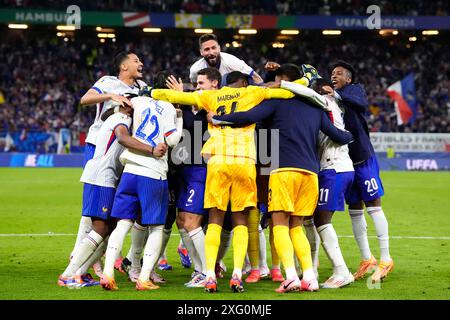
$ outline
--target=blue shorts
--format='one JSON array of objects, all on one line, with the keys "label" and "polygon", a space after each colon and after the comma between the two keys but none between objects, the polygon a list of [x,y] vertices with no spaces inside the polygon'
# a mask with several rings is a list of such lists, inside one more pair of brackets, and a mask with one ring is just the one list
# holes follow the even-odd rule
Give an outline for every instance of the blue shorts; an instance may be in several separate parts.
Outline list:
[{"label": "blue shorts", "polygon": [[82,215],[88,217],[95,217],[103,220],[107,220],[111,213],[113,205],[114,198],[116,190],[115,188],[98,186],[87,183],[84,183],[83,192],[83,196]]},{"label": "blue shorts", "polygon": [[159,180],[133,174],[127,172],[122,175],[116,194],[112,211],[111,216],[115,218],[136,220],[140,211],[142,215],[142,224],[147,225],[161,225],[165,224],[168,208],[169,196],[167,180]]},{"label": "blue shorts", "polygon": [[207,210],[204,209],[204,198],[206,178],[206,174],[207,170],[206,167],[198,166],[186,166],[177,171],[176,200],[176,207],[181,211],[202,215],[207,215]]},{"label": "blue shorts", "polygon": [[85,167],[86,163],[94,157],[96,146],[92,144],[88,143],[86,143],[84,151],[84,158],[83,167]]},{"label": "blue shorts", "polygon": [[319,182],[319,198],[317,208],[317,210],[322,211],[345,211],[345,198],[348,194],[351,188],[354,176],[354,171],[337,173],[334,169],[328,169],[319,172],[318,176]]},{"label": "blue shorts", "polygon": [[355,175],[351,189],[349,193],[346,197],[346,202],[351,205],[357,203],[361,201],[365,201],[365,202],[374,200],[384,195],[384,189],[381,180],[379,176],[379,168],[377,160],[375,156],[372,157],[360,164],[354,165]]}]

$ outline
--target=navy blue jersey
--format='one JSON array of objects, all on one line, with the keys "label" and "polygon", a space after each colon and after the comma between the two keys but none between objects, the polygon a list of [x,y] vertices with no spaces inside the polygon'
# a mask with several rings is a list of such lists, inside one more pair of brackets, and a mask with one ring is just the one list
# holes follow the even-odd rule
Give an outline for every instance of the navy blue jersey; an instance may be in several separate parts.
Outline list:
[{"label": "navy blue jersey", "polygon": [[[219,116],[214,116],[213,124],[221,124],[240,125],[258,122],[267,119],[268,121],[269,129],[279,129],[279,168],[296,168],[310,171],[316,173],[319,171],[319,160],[317,148],[317,144],[318,136],[320,131],[327,135],[334,141],[340,144],[348,144],[353,138],[351,133],[337,129],[332,123],[324,111],[313,106],[306,102],[299,99],[274,99],[270,100],[266,100],[247,112],[240,112]],[[274,157],[274,149],[270,154]]]},{"label": "navy blue jersey", "polygon": [[360,163],[375,155],[373,147],[370,140],[369,131],[365,118],[365,114],[368,109],[368,103],[365,91],[360,84],[349,84],[335,91],[342,97],[341,104],[345,107],[344,118],[345,128],[353,134],[354,138],[354,142],[349,145],[349,154],[354,164]]}]

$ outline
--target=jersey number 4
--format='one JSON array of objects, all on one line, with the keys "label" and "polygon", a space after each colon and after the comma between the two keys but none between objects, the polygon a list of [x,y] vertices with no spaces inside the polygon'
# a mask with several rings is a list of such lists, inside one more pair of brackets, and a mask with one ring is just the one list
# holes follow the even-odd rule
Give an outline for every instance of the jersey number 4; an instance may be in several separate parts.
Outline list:
[{"label": "jersey number 4", "polygon": [[[159,124],[156,115],[151,115],[151,111],[150,108],[143,110],[142,117],[143,115],[144,119],[141,124],[138,128],[136,132],[136,136],[142,139],[147,141],[152,147],[154,147],[158,144],[153,140],[159,135],[160,128],[159,130]],[[149,123],[150,123],[154,125],[154,130],[147,136],[143,131],[148,124]]]}]

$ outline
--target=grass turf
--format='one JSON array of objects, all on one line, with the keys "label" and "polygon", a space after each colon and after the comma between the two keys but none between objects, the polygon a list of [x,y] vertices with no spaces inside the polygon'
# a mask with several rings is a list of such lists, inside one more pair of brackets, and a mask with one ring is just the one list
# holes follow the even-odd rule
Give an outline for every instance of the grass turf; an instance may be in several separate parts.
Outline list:
[{"label": "grass turf", "polygon": [[[0,168],[0,216],[2,220],[0,227],[0,299],[59,299],[64,300],[95,299],[151,299],[194,300],[198,299],[255,300],[295,299],[299,300],[322,299],[450,299],[450,256],[449,251],[450,239],[418,239],[396,238],[396,236],[409,237],[419,236],[450,237],[448,217],[450,172],[381,172],[386,194],[383,198],[383,208],[389,221],[391,254],[395,262],[394,271],[379,288],[371,288],[364,279],[340,290],[322,290],[316,293],[278,294],[273,291],[278,285],[267,279],[255,284],[246,284],[244,294],[233,294],[228,287],[229,273],[219,283],[219,293],[207,294],[201,289],[187,289],[182,284],[187,281],[192,270],[182,268],[176,249],[179,239],[175,225],[167,250],[169,260],[175,270],[161,272],[168,281],[159,291],[137,292],[123,274],[116,274],[119,291],[107,292],[98,287],[92,287],[79,290],[70,290],[56,286],[57,277],[66,267],[76,236],[39,236],[35,235],[13,236],[9,234],[76,234],[80,217],[82,185],[79,181],[81,169]],[[340,237],[340,243],[343,254],[351,271],[355,271],[359,261],[359,251],[352,237]],[[347,213],[335,213],[333,222],[338,235],[352,235],[351,223]],[[320,280],[324,281],[331,273],[331,265],[321,249],[320,258]],[[380,256],[372,220],[367,215],[371,249],[375,256]],[[228,268],[232,269],[231,249],[224,260]],[[123,252],[128,251],[130,238],[128,235]],[[270,262],[270,247],[267,243],[269,266]]]}]

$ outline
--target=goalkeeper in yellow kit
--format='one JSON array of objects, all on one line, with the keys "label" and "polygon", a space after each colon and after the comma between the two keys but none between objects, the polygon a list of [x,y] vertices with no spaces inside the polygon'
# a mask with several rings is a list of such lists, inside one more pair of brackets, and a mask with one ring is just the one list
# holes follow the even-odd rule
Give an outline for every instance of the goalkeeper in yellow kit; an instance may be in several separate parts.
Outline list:
[{"label": "goalkeeper in yellow kit", "polygon": [[[202,150],[202,155],[208,159],[204,207],[209,210],[209,222],[205,240],[206,270],[207,268],[205,291],[212,292],[217,292],[217,282],[215,272],[215,264],[220,241],[221,230],[228,202],[231,206],[233,225],[233,248],[234,268],[230,284],[231,289],[235,292],[243,292],[242,271],[248,244],[247,213],[250,208],[256,207],[257,197],[255,161],[256,163],[256,153],[254,141],[254,135],[255,123],[242,127],[223,127],[209,125],[210,138],[205,144]],[[292,98],[295,94],[283,89],[271,89],[254,86],[248,86],[248,76],[236,71],[227,75],[227,85],[219,90],[209,90],[186,93],[167,89],[149,89],[146,93],[156,100],[164,100],[174,103],[196,106],[200,109],[205,109],[220,115],[246,111],[254,107],[265,99],[282,98]],[[308,86],[309,81],[306,77],[299,81]]]}]

